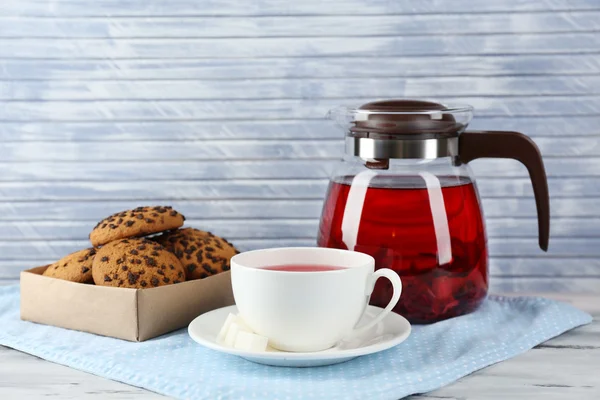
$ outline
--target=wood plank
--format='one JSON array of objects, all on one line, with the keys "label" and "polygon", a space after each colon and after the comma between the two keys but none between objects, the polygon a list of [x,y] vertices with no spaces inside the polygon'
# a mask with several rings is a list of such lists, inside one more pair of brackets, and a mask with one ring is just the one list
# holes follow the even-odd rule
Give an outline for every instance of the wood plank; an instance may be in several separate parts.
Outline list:
[{"label": "wood plank", "polygon": [[[102,186],[93,181],[65,182],[0,182],[0,191],[4,202],[41,200],[82,201],[112,200],[147,201],[151,199],[169,200],[252,199],[323,199],[328,185],[328,179],[307,179],[294,181],[286,180],[257,180],[205,181],[163,181],[158,184],[152,181],[105,182]],[[503,198],[532,197],[533,193],[530,180],[525,178],[488,178],[477,183],[482,197],[487,198],[499,197]],[[548,185],[553,198],[589,197],[600,197],[600,179],[593,177],[588,178],[548,178]]]},{"label": "wood plank", "polygon": [[[486,217],[505,217],[509,216],[514,218],[519,217],[536,216],[536,209],[535,202],[533,198],[514,199],[508,198],[482,198],[484,212]],[[595,217],[599,215],[600,211],[600,201],[596,198],[553,198],[554,194],[551,194],[551,213],[552,217]]]},{"label": "wood plank", "polygon": [[508,278],[496,276],[490,279],[490,291],[498,293],[505,292],[521,293],[546,291],[544,292],[571,293],[600,293],[600,277],[593,277],[571,278],[562,277],[558,278],[552,277],[508,277]]},{"label": "wood plank", "polygon": [[[208,180],[273,179],[328,179],[340,161],[326,159],[315,162],[315,160],[251,160],[247,161],[229,160],[225,163],[221,160],[206,161],[200,159],[191,161],[113,161],[108,163],[99,161],[39,161],[13,160],[19,162],[0,162],[0,182],[59,181],[93,181],[104,182],[108,180],[112,182],[138,180],[159,182],[165,180],[193,180],[204,179]],[[600,177],[599,158],[547,158],[544,162],[547,175],[554,178]],[[529,176],[525,167],[515,160],[478,160],[470,164],[478,180],[506,177],[525,178]]]},{"label": "wood plank", "polygon": [[[233,160],[238,159],[251,160],[303,158],[314,159],[330,158],[343,154],[343,140],[323,141],[250,141],[220,141],[216,139],[211,141],[159,142],[132,142],[124,146],[118,146],[109,142],[82,143],[70,142],[61,143],[53,142],[0,143],[0,152],[3,156],[4,161],[48,161],[57,160],[66,161],[87,160],[91,161],[144,160],[151,160],[156,162],[174,160],[200,160],[204,159],[221,160]],[[561,146],[556,146],[557,151]]]},{"label": "wood plank", "polygon": [[[544,164],[547,175],[554,178],[563,177],[590,177],[600,175],[600,170],[598,167],[600,160],[596,158],[578,158],[544,158]],[[528,173],[525,167],[517,161],[513,160],[487,159],[481,159],[469,163],[477,179],[486,179],[490,177],[527,177]],[[598,139],[590,139],[594,141]]]},{"label": "wood plank", "polygon": [[[344,153],[344,143],[342,139],[322,140],[244,140],[235,141],[214,139],[209,141],[194,140],[182,141],[143,141],[129,142],[121,147],[110,142],[42,142],[16,142],[0,143],[0,153],[4,162],[88,161],[138,161],[155,162],[168,161],[243,160],[267,161],[274,160],[299,160],[304,159],[329,161],[338,160]],[[600,144],[597,138],[577,137],[551,138],[542,137],[534,139],[543,156],[552,157],[569,156],[588,157],[600,156]],[[201,172],[196,165],[197,177],[203,177]]]},{"label": "wood plank", "polygon": [[[97,220],[118,210],[128,209],[139,205],[168,203],[181,210],[190,218],[209,220],[239,218],[295,218],[319,218],[323,199],[281,199],[277,200],[263,199],[179,200],[167,201],[163,199],[147,199],[135,201],[127,200],[95,200],[83,201],[79,200],[65,201],[61,199],[52,201],[38,201],[32,200],[0,202],[0,220],[11,221],[46,220],[50,221],[73,220]],[[533,198],[483,198],[482,202],[486,218],[519,218],[536,216],[535,202]],[[597,217],[600,212],[600,203],[597,198],[575,198],[555,199],[551,198],[551,210],[552,218],[565,217]]]},{"label": "wood plank", "polygon": [[267,38],[205,38],[201,39],[185,38],[120,39],[93,39],[49,38],[42,40],[38,38],[9,38],[0,39],[0,58],[53,58],[60,59],[83,58],[184,58],[190,57],[229,58],[292,57],[343,56],[376,56],[383,54],[390,56],[471,55],[538,53],[542,54],[573,53],[597,53],[600,39],[596,33],[554,33],[552,34],[520,34],[517,41],[514,34],[478,35],[459,35],[450,40],[443,36],[365,37],[355,37],[347,41],[342,41],[338,38],[317,37]]},{"label": "wood plank", "polygon": [[99,398],[136,399],[140,398],[154,400],[167,398],[146,390],[103,378],[54,363],[51,363],[24,353],[0,347],[0,396],[4,399],[31,399],[43,397],[51,397],[63,399],[95,399]]},{"label": "wood plank", "polygon": [[266,59],[255,58],[247,59],[242,63],[235,59],[164,59],[158,60],[136,59],[87,59],[57,60],[5,59],[0,74],[0,80],[40,79],[45,80],[143,80],[166,79],[203,80],[234,80],[266,78],[274,79],[331,78],[353,78],[451,76],[494,76],[549,75],[600,74],[600,59],[594,54],[550,55],[517,55],[455,56],[438,56],[428,57],[425,63],[422,57],[392,57],[381,54],[375,59],[379,68],[373,68],[373,57],[272,58]]},{"label": "wood plank", "polygon": [[[278,200],[262,199],[231,199],[227,200],[176,200],[166,202],[182,211],[189,219],[208,220],[247,219],[284,219],[319,218],[323,199],[303,200],[282,199]],[[50,221],[83,220],[96,221],[119,210],[124,210],[147,204],[164,204],[165,200],[147,199],[143,201],[114,200],[66,201],[42,201],[28,200],[16,202],[0,201],[0,221],[28,221],[43,220]],[[536,216],[535,202],[533,198],[484,198],[482,201],[485,214],[488,220],[492,218],[531,218]],[[586,217],[595,218],[600,214],[600,203],[597,198],[551,198],[551,208],[552,218]]]},{"label": "wood plank", "polygon": [[[109,120],[96,122],[37,122],[33,121],[11,122],[0,121],[0,138],[2,142],[45,141],[93,142],[100,141],[111,142],[134,141],[172,141],[209,139],[214,140],[265,139],[330,139],[343,140],[343,132],[335,128],[331,122],[324,120],[325,110],[320,118],[311,120],[293,120],[197,121],[114,122]],[[488,117],[479,115],[481,110],[475,110],[476,116],[469,128],[476,130],[506,130],[523,132],[532,137],[596,136],[600,135],[600,116],[553,117],[549,116],[528,116]]]},{"label": "wood plank", "polygon": [[336,98],[352,97],[368,87],[369,95],[375,98],[396,96],[411,97],[474,96],[492,93],[497,96],[576,95],[587,95],[600,94],[600,76],[538,77],[497,77],[492,80],[486,77],[397,78],[362,78],[340,79],[308,79],[296,80],[284,79],[193,81],[171,80],[136,81],[7,81],[0,84],[0,100],[154,100],[187,100],[252,99],[258,96],[262,99],[295,98],[299,99],[307,97]]},{"label": "wood plank", "polygon": [[55,18],[45,19],[26,17],[0,17],[0,37],[26,37],[117,38],[216,37],[246,37],[355,36],[358,31],[363,36],[438,34],[448,35],[477,33],[481,34],[504,33],[508,31],[512,33],[573,32],[592,31],[600,28],[600,11],[574,12],[562,12],[503,14],[399,15],[323,16],[306,16],[299,18],[295,16],[257,17],[195,17],[122,18],[116,19],[64,18],[59,15]]},{"label": "wood plank", "polygon": [[521,238],[499,238],[488,240],[489,253],[491,257],[502,256],[522,257],[526,256],[554,255],[564,257],[595,257],[600,255],[600,239],[596,238],[589,238],[585,240],[577,239],[569,239],[563,238],[550,240],[549,249],[547,253],[543,253],[539,248],[537,239]]},{"label": "wood plank", "polygon": [[[4,259],[19,258],[26,256],[37,258],[47,256],[50,250],[53,257],[64,253],[75,246],[86,246],[82,241],[87,242],[87,235],[96,223],[96,219],[89,220],[45,221],[4,221],[0,223],[2,230],[0,234],[0,253]],[[266,239],[288,238],[295,239],[314,239],[318,231],[318,219],[227,219],[197,220],[188,218],[187,224],[211,231],[232,241],[251,238]],[[505,239],[519,238],[530,239],[537,239],[537,220],[531,218],[518,220],[510,219],[488,219],[486,224],[489,241],[498,243]],[[597,229],[599,219],[566,219],[562,218],[553,220],[551,237],[552,241],[561,239],[580,238],[593,241],[600,238],[600,234]]]},{"label": "wood plank", "polygon": [[[551,218],[550,238],[560,238],[579,237],[585,240],[591,237],[600,237],[600,218]],[[517,219],[513,218],[488,218],[486,221],[486,226],[489,238],[520,237],[537,237],[538,233],[537,218],[521,218]]]},{"label": "wood plank", "polygon": [[[268,219],[224,219],[199,220],[188,218],[188,223],[192,226],[199,226],[231,239],[242,238],[279,238],[283,237],[312,239],[316,236],[318,229],[318,219],[293,219],[289,218],[272,220]],[[5,233],[0,233],[0,240],[76,239],[85,237],[91,228],[95,225],[96,219],[85,220],[51,221],[10,221],[0,222],[0,228],[4,229]],[[530,218],[513,219],[509,218],[495,219],[488,219],[486,223],[489,239],[502,238],[537,238],[537,219]],[[596,238],[600,237],[600,233],[597,228],[600,220],[588,218],[555,218],[552,225],[551,238],[566,238],[575,237]],[[8,257],[13,255],[3,252],[2,254]],[[57,229],[54,235],[52,229]],[[21,252],[15,250],[15,254]]]},{"label": "wood plank", "polygon": [[[231,240],[255,238],[259,239],[302,238],[310,240],[316,238],[317,228],[317,221],[308,219],[292,220],[237,220],[200,222],[200,221],[187,219],[185,224],[201,227]],[[46,244],[45,240],[86,240],[89,233],[95,225],[95,221],[32,221],[23,223],[16,221],[12,222],[0,222],[0,241],[10,241],[33,240],[37,243],[31,243],[31,247],[39,246],[38,250],[32,250],[43,254]],[[21,251],[1,253],[8,258],[18,255]],[[24,243],[25,248],[30,245],[28,243]],[[11,247],[8,243],[6,247]]]},{"label": "wood plank", "polygon": [[[513,359],[490,366],[441,389],[425,394],[408,398],[412,400],[433,400],[437,399],[458,400],[503,399],[530,399],[561,400],[569,398],[594,400],[600,396],[600,391],[596,376],[591,371],[599,368],[599,351],[595,349],[591,350],[581,350],[574,348],[558,350],[552,349],[536,349],[520,355]],[[583,327],[576,330],[587,328]]]},{"label": "wood plank", "polygon": [[554,137],[575,136],[583,136],[592,135],[592,132],[597,132],[597,127],[588,125],[596,123],[595,116],[578,116],[571,118],[567,116],[555,117],[549,116],[529,117],[525,116],[497,117],[488,117],[480,114],[483,110],[475,109],[475,117],[468,129],[477,130],[502,130],[522,132],[532,137],[550,136]]},{"label": "wood plank", "polygon": [[[311,179],[328,178],[334,166],[338,162],[326,160],[316,162],[312,160],[261,160],[245,161],[227,160],[227,162],[194,160],[188,161],[153,162],[149,161],[122,161],[106,163],[93,161],[51,162],[0,162],[0,170],[4,172],[0,177],[0,181],[76,181],[80,180],[95,181],[104,181],[108,179],[116,181],[147,180],[157,181],[174,179],[183,180],[193,180],[203,177],[207,179]],[[587,163],[577,163],[571,168],[562,168],[568,171],[588,171],[587,164],[595,172],[598,159],[590,159]],[[563,159],[550,159],[554,161]]]},{"label": "wood plank", "polygon": [[[79,201],[40,201],[8,202],[4,201],[0,202],[0,220],[19,220],[23,221],[32,220],[58,221],[65,220],[83,220],[96,221],[120,210],[124,210],[147,204],[165,204],[170,205],[184,213],[188,219],[209,219],[216,220],[253,218],[258,219],[275,219],[290,218],[294,219],[307,218],[318,218],[322,208],[323,199],[307,200],[279,199],[281,200],[262,199],[202,200],[198,201],[190,200],[176,200],[167,202],[149,199],[144,201],[121,201],[101,200]],[[532,199],[527,199],[529,203],[534,204]]]},{"label": "wood plank", "polygon": [[42,259],[24,259],[0,260],[0,285],[5,285],[19,283],[20,277],[20,272],[26,270],[37,267],[49,265],[59,259],[63,256],[79,249],[84,248],[90,245],[84,245],[84,247],[76,247],[72,246],[65,252],[55,256],[47,255]]},{"label": "wood plank", "polygon": [[[189,224],[211,230],[218,234],[225,236],[244,250],[259,248],[263,246],[287,246],[289,242],[304,245],[314,245],[316,238],[316,223],[312,221],[296,221],[292,223],[284,221],[270,221],[266,220],[258,222],[245,221],[239,224],[232,224],[212,222]],[[89,221],[40,221],[20,222],[13,221],[1,223],[0,241],[16,242],[29,241],[36,241],[41,253],[46,251],[46,240],[87,240],[88,234],[96,223]],[[492,237],[488,241],[490,257],[509,256],[513,257],[528,256],[541,256],[547,254],[540,251],[538,246],[536,237]],[[600,255],[600,237],[595,236],[584,239],[567,237],[552,237],[547,255],[565,257],[592,257]],[[20,249],[15,248],[16,255],[22,254]],[[37,244],[32,243],[32,248]]]},{"label": "wood plank", "polygon": [[[556,178],[548,177],[548,184],[550,196],[556,198],[587,197],[593,197],[600,196],[600,180],[592,177],[586,178]],[[508,179],[502,178],[493,179],[488,177],[487,179],[478,180],[477,184],[482,197],[533,197],[533,188],[529,179],[517,178]]]},{"label": "wood plank", "polygon": [[[600,347],[596,341],[600,332],[600,302],[596,301],[597,295],[592,293],[588,294],[561,293],[543,292],[537,292],[535,293],[526,293],[521,295],[529,296],[549,298],[569,304],[577,308],[590,314],[594,319],[591,324],[586,325],[570,331],[547,342],[537,346],[533,349],[553,348],[557,351],[567,347],[585,350],[585,347]],[[520,295],[519,294],[499,293],[511,297]]]},{"label": "wood plank", "polygon": [[517,293],[538,292],[576,293],[581,294],[589,293],[600,294],[600,277],[589,277],[573,278],[559,277],[561,278],[549,277],[493,277],[490,281],[490,291],[498,293],[501,292],[513,292]]},{"label": "wood plank", "polygon": [[[582,294],[541,292],[524,294],[526,296],[544,297],[567,303],[588,313],[594,317],[594,319],[591,324],[583,326],[575,330],[570,331],[558,337],[551,340],[551,343],[547,343],[540,345],[535,348],[545,348],[549,347],[555,343],[567,346],[571,346],[580,344],[594,346],[594,340],[597,340],[597,335],[600,331],[600,302],[594,300],[598,297],[594,294]],[[510,296],[515,296],[513,295],[506,294]]]},{"label": "wood plank", "polygon": [[[324,120],[324,112],[321,118],[313,120],[260,120],[230,121],[191,121],[121,122],[102,121],[98,122],[4,122],[0,120],[0,137],[3,142],[22,141],[103,141],[110,142],[133,141],[171,141],[213,139],[223,140],[232,139],[334,139],[343,140],[343,133]],[[600,127],[600,116],[595,117],[581,117],[587,127],[579,126],[583,132],[595,132],[600,135],[600,128],[596,131],[589,126],[597,122]],[[543,122],[536,119],[524,121],[522,125],[533,128]],[[577,125],[583,125],[578,118],[565,118]],[[551,118],[559,125],[559,118]]]},{"label": "wood plank", "polygon": [[368,15],[411,14],[480,13],[539,11],[561,11],[596,10],[600,8],[595,0],[546,0],[533,2],[526,0],[492,0],[474,3],[467,0],[457,0],[450,4],[443,0],[420,2],[405,0],[391,2],[383,0],[372,1],[367,5],[359,0],[336,0],[328,3],[329,7],[323,7],[322,1],[308,0],[291,5],[283,0],[266,0],[256,4],[231,0],[210,2],[205,4],[199,4],[193,0],[162,1],[154,2],[150,5],[142,0],[136,0],[124,2],[120,0],[107,0],[92,4],[84,0],[67,1],[55,0],[50,4],[33,0],[4,0],[5,15],[59,16],[108,16],[113,17],[134,15],[139,16],[184,16],[189,15],[220,16],[293,15],[297,16],[316,15]]},{"label": "wood plank", "polygon": [[[292,238],[313,239],[317,236],[319,220],[315,218],[285,219],[246,218],[242,219],[191,219],[188,215],[187,224],[191,226],[197,226],[232,240],[248,238],[274,239],[281,238]],[[0,221],[0,241],[18,241],[35,240],[30,246],[40,246],[40,253],[46,250],[47,240],[83,240],[99,218],[91,218],[84,220],[77,220],[49,221],[45,220],[29,221]],[[488,218],[486,222],[487,233],[490,241],[497,241],[501,239],[520,238],[537,238],[537,219],[533,218]],[[553,218],[551,228],[551,239],[558,239],[565,238],[600,239],[600,234],[598,230],[600,218]],[[5,248],[0,254],[5,258],[15,257],[26,252],[17,246],[29,246],[29,243],[16,244],[8,243],[0,243],[0,249]]]},{"label": "wood plank", "polygon": [[[221,220],[217,219],[209,220],[188,220],[188,224],[192,226],[198,226],[232,240],[253,238],[262,239],[277,239],[282,238],[314,240],[318,231],[318,219],[287,219],[275,220],[265,219]],[[0,241],[25,241],[29,240],[38,241],[43,250],[46,240],[84,240],[96,223],[96,219],[80,221],[4,221],[0,222]],[[537,220],[533,219],[490,219],[486,222],[489,241],[495,243],[513,242],[518,239],[530,241],[537,238]],[[556,240],[558,247],[564,243],[563,239],[568,239],[567,243],[578,238],[583,243],[594,243],[600,236],[597,230],[598,219],[561,219],[553,219],[553,231],[551,235],[552,241]],[[16,249],[12,253],[9,249],[2,253],[8,258],[20,254],[20,250]],[[566,248],[567,253],[558,255],[571,255]],[[12,247],[9,242],[5,247]]]},{"label": "wood plank", "polygon": [[[525,277],[529,277],[533,279],[536,277],[543,277],[552,278],[558,280],[565,278],[573,278],[600,277],[600,263],[597,258],[560,257],[552,258],[541,254],[537,257],[504,257],[500,255],[490,258],[489,267],[491,275],[495,277],[500,276],[507,279],[511,277],[516,280]],[[69,250],[64,254],[68,254]]]},{"label": "wood plank", "polygon": [[[343,103],[361,105],[373,97],[357,99],[317,99],[241,100],[151,101],[50,101],[46,102],[16,101],[0,101],[0,121],[5,120],[10,122],[25,121],[33,122],[44,121],[102,121],[106,120],[119,121],[178,121],[228,119],[287,119],[322,118],[327,111]],[[588,96],[501,97],[466,97],[458,99],[460,103],[471,104],[478,110],[477,116],[597,116],[600,112],[600,96]],[[452,100],[439,97],[441,101]]]},{"label": "wood plank", "polygon": [[323,199],[328,182],[324,180],[303,180],[292,183],[285,180],[277,181],[266,181],[253,180],[249,181],[208,181],[201,183],[166,181],[158,185],[153,181],[139,182],[117,182],[99,186],[97,182],[23,183],[18,182],[0,183],[0,192],[4,201],[39,200],[75,200],[80,201],[115,200],[124,199],[132,201],[139,201],[158,198],[176,200],[190,200],[199,199],[212,200],[233,199]]}]

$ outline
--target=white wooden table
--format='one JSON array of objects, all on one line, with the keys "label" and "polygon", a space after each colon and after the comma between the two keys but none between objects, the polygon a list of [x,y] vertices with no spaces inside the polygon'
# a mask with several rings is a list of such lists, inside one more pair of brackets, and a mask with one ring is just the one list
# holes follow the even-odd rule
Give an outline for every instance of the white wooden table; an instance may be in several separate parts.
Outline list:
[{"label": "white wooden table", "polygon": [[[437,391],[411,397],[416,400],[451,399],[457,400],[478,399],[525,399],[538,398],[546,400],[557,399],[600,399],[600,295],[553,295],[545,295],[569,302],[593,315],[594,322],[549,341],[522,355],[479,371]],[[101,398],[106,399],[148,399],[164,397],[145,390],[109,380],[45,361],[17,351],[0,346],[0,399],[22,399],[51,397],[57,399]]]}]

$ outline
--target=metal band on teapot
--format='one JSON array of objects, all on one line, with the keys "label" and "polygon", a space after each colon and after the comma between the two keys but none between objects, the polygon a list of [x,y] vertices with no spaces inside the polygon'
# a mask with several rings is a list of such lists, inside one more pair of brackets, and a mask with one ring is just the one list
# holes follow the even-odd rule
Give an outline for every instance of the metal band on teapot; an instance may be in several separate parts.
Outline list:
[{"label": "metal band on teapot", "polygon": [[356,156],[365,159],[432,159],[458,155],[458,137],[451,137],[428,139],[378,139],[347,136],[345,141],[346,147],[346,154]]}]

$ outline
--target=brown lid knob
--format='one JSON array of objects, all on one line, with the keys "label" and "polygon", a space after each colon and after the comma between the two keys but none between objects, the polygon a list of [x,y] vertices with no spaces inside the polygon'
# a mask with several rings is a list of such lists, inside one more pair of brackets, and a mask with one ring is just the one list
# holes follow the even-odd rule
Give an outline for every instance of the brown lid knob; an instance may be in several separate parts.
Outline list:
[{"label": "brown lid knob", "polygon": [[[456,110],[434,102],[414,100],[385,100],[367,103],[357,109],[351,132],[371,132],[391,135],[436,134],[445,135],[457,133],[466,127],[465,123],[457,121],[453,114]],[[470,106],[466,111],[471,112]]]},{"label": "brown lid knob", "polygon": [[433,102],[414,100],[385,100],[381,101],[378,101],[367,103],[359,107],[360,110],[397,111],[395,112],[408,111],[423,111],[444,110],[446,107],[441,104]]}]

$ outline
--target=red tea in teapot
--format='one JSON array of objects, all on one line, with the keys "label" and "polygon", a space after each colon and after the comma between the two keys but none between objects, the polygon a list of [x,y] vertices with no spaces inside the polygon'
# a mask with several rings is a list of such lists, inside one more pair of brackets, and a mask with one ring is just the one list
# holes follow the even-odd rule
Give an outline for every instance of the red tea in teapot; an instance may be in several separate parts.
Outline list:
[{"label": "red tea in teapot", "polygon": [[[474,310],[486,296],[488,281],[487,252],[485,230],[476,190],[469,177],[447,176],[436,176],[432,182],[421,176],[375,175],[361,188],[351,189],[357,183],[354,177],[336,177],[330,184],[321,219],[318,240],[319,246],[353,250],[369,254],[376,259],[376,268],[391,268],[402,277],[403,290],[400,301],[394,310],[414,323],[425,323],[460,315]],[[392,286],[385,280],[379,280],[372,295],[370,304],[385,307],[392,295]]]},{"label": "red tea in teapot", "polygon": [[[327,115],[344,132],[345,154],[336,167],[323,206],[318,241],[319,246],[354,250],[373,255],[377,267],[394,269],[402,278],[403,290],[395,311],[414,322],[421,323],[433,322],[474,311],[486,296],[488,284],[487,254],[485,229],[476,186],[468,163],[479,158],[505,158],[517,160],[526,166],[531,178],[538,216],[539,247],[544,251],[548,250],[550,220],[548,188],[542,157],[535,143],[524,134],[512,131],[468,131],[467,127],[473,116],[473,108],[468,105],[450,105],[411,99],[388,99],[366,103],[358,107],[336,107]],[[384,306],[391,297],[391,286],[378,281],[370,300],[373,305]]]}]

